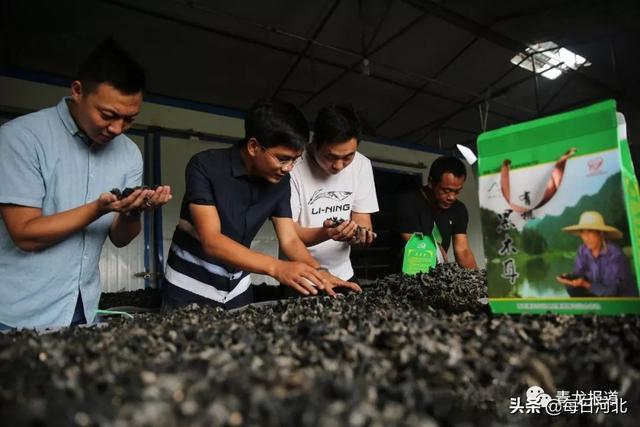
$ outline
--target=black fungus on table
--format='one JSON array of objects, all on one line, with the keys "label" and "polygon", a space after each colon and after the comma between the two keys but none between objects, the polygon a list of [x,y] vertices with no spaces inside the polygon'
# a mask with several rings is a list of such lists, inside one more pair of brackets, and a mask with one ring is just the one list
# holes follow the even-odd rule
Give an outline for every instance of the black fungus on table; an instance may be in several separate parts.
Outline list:
[{"label": "black fungus on table", "polygon": [[[263,425],[268,426],[355,426],[596,425],[636,425],[640,403],[640,316],[598,317],[590,315],[493,315],[487,310],[485,274],[480,270],[463,270],[450,263],[418,276],[393,275],[376,282],[361,294],[347,294],[335,299],[324,297],[290,299],[233,312],[193,305],[164,315],[157,313],[137,315],[133,320],[113,319],[101,327],[70,327],[48,335],[26,330],[0,335],[0,413],[4,425],[213,426]],[[627,415],[526,415],[509,413],[510,398],[523,397],[529,385],[538,385],[551,394],[558,390],[616,390],[627,403]]]}]

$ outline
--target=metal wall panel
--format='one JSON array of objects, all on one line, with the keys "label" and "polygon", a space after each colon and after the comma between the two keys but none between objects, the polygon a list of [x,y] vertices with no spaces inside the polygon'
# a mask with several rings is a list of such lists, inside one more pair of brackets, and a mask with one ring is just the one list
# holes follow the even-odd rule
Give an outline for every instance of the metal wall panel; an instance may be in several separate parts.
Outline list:
[{"label": "metal wall panel", "polygon": [[[144,236],[142,230],[139,235],[128,245],[122,248],[116,248],[107,238],[101,254],[99,265],[103,292],[109,292],[130,291],[144,288],[145,282],[143,276],[136,277],[136,273],[144,273],[145,269],[144,262]],[[142,137],[128,135],[142,152],[144,141]],[[111,189],[105,189],[106,192]]]},{"label": "metal wall panel", "polygon": [[107,239],[102,252],[99,264],[102,287],[103,292],[111,292],[130,291],[144,288],[144,278],[134,276],[138,273],[144,272],[144,240],[141,233],[137,238],[124,248],[117,248]]}]

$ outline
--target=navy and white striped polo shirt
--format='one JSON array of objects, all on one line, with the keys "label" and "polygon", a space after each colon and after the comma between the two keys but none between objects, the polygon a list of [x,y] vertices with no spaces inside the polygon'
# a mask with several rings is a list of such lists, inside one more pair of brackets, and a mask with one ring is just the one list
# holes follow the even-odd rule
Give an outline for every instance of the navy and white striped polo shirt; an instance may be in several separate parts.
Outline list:
[{"label": "navy and white striped polo shirt", "polygon": [[193,302],[215,304],[227,309],[239,308],[254,301],[250,274],[212,258],[205,253],[192,223],[189,208],[190,203],[216,206],[220,221],[222,234],[245,246],[249,247],[260,228],[269,217],[291,217],[289,175],[285,176],[280,182],[273,184],[261,178],[248,176],[240,156],[240,144],[227,149],[213,149],[201,152],[193,156],[186,169],[186,189],[181,208],[180,221],[174,233],[163,284],[163,294],[179,305],[185,305]]}]

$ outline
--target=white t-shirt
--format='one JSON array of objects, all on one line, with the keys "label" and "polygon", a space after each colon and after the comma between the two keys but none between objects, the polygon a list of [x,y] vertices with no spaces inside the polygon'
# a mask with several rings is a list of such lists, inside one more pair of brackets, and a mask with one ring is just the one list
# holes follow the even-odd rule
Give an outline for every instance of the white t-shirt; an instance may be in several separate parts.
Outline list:
[{"label": "white t-shirt", "polygon": [[[358,213],[373,213],[379,211],[372,168],[370,160],[363,155],[356,152],[353,162],[336,175],[330,175],[323,171],[315,162],[309,153],[305,152],[290,174],[291,178],[291,202],[292,218],[303,227],[322,227],[325,220],[334,217],[350,219],[352,211]],[[308,248],[313,257],[332,274],[344,280],[351,278],[354,274],[349,257],[351,248],[347,242],[340,242],[332,240],[329,240]]]}]

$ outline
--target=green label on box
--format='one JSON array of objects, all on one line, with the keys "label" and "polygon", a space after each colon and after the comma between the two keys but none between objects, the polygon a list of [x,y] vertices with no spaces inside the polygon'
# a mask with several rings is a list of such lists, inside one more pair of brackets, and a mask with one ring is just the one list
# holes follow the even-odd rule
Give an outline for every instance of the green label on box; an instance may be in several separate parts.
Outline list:
[{"label": "green label on box", "polygon": [[414,233],[407,243],[404,250],[404,254],[402,272],[406,274],[416,274],[422,272],[427,272],[437,264],[437,247],[432,236],[425,236],[421,233]]},{"label": "green label on box", "polygon": [[631,314],[640,314],[640,305],[637,298],[573,298],[569,300],[564,299],[544,300],[518,299],[490,299],[489,305],[494,313],[512,313],[545,314],[549,313],[566,314],[579,314],[586,313],[604,315],[613,315],[622,313]]}]

